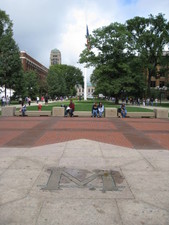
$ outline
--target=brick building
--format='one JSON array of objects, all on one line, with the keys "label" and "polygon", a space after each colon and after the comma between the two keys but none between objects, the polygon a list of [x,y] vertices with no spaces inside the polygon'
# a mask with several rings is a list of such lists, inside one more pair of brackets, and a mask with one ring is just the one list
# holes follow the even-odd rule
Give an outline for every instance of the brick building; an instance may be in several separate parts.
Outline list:
[{"label": "brick building", "polygon": [[28,71],[35,71],[38,75],[38,76],[42,78],[46,77],[48,73],[48,69],[36,60],[29,55],[24,51],[21,51],[20,54],[20,58],[22,63],[23,69],[25,72]]},{"label": "brick building", "polygon": [[[168,75],[164,74],[160,73],[162,74],[158,74],[155,78],[155,76],[153,77],[152,75],[151,80],[151,88],[158,88],[156,87],[161,88],[163,87],[168,85],[167,84],[169,83],[169,73]],[[169,58],[169,51],[164,51],[163,53],[163,57],[167,57],[168,56]],[[158,71],[162,68],[161,67],[159,64],[157,67],[157,71]],[[169,65],[169,61],[168,64],[167,69]]]}]

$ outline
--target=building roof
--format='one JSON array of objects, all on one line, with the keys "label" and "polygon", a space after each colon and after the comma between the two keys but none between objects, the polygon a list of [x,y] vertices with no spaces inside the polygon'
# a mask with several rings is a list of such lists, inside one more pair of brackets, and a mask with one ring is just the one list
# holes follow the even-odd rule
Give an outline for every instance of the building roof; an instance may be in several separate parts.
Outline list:
[{"label": "building roof", "polygon": [[60,51],[59,50],[55,48],[56,49],[51,50],[51,53],[60,53]]},{"label": "building roof", "polygon": [[95,85],[93,85],[89,82],[87,82],[87,87],[93,87]]}]

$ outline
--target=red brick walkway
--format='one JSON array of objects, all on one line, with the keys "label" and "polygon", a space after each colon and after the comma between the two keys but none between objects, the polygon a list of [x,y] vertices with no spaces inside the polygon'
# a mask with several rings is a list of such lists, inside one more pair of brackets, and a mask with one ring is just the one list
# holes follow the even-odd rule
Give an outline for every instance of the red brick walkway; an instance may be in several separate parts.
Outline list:
[{"label": "red brick walkway", "polygon": [[139,149],[165,149],[169,150],[169,120],[151,119],[128,119],[115,118],[111,119],[105,118],[67,118],[45,117],[0,117],[0,147],[31,147],[44,145],[62,142],[71,140],[80,139],[87,139],[101,142],[115,145]]}]

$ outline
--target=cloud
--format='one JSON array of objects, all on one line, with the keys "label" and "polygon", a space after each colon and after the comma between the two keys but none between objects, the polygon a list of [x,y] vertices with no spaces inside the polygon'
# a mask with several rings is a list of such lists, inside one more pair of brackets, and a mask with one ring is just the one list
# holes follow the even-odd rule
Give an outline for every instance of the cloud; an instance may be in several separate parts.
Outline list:
[{"label": "cloud", "polygon": [[113,22],[119,22],[123,23],[128,19],[130,19],[136,16],[141,16],[146,17],[151,14],[156,15],[159,13],[164,13],[166,18],[169,20],[168,10],[169,12],[169,1],[167,0],[110,0],[63,0],[62,1],[56,0],[24,0],[20,1],[16,0],[1,0],[1,10],[5,10],[13,22],[14,37],[19,46],[20,50],[24,50],[34,58],[49,68],[50,51],[55,48],[60,49],[62,56],[62,63],[79,67],[82,69],[84,65],[77,64],[80,54],[85,47],[86,39],[85,37],[86,33],[86,24],[88,24],[90,34],[95,29],[104,26],[106,26]]}]

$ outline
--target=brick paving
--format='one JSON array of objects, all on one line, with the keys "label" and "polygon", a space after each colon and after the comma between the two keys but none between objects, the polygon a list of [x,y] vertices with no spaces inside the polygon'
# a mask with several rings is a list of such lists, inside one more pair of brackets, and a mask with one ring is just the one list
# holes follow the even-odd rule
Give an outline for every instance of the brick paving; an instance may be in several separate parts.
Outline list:
[{"label": "brick paving", "polygon": [[80,139],[85,139],[92,140],[115,145],[120,146],[138,149],[164,149],[169,150],[169,120],[161,119],[136,119],[124,118],[126,119],[118,118],[85,118],[81,117],[70,118],[48,117],[0,117],[0,147],[30,147],[39,146],[63,142],[66,141]]}]

